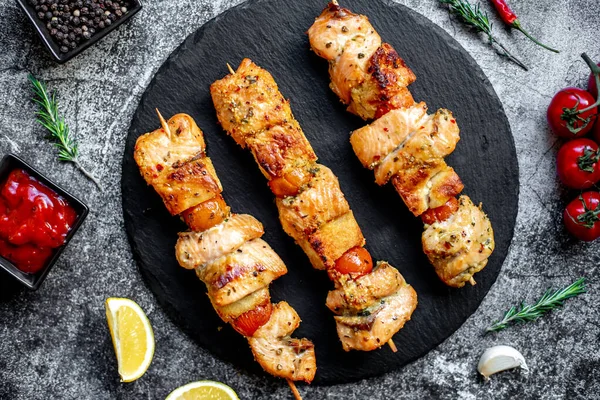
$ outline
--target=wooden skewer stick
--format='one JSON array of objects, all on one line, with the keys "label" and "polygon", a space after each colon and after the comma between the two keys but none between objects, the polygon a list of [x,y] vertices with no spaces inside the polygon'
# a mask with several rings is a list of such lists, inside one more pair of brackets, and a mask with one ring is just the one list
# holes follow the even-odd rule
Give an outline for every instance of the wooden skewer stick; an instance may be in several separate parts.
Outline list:
[{"label": "wooden skewer stick", "polygon": [[155,109],[158,115],[158,117],[161,123],[162,127],[165,131],[169,138],[171,137],[171,133],[169,127],[167,123],[157,108]]},{"label": "wooden skewer stick", "polygon": [[390,347],[391,350],[395,353],[397,352],[397,348],[393,340],[394,339],[389,339],[387,343]]},{"label": "wooden skewer stick", "polygon": [[291,389],[294,396],[295,400],[302,400],[302,398],[295,384],[292,380],[288,379],[287,378],[287,382]]},{"label": "wooden skewer stick", "polygon": [[338,6],[339,5],[337,0],[333,0],[330,2],[336,6]]},{"label": "wooden skewer stick", "polygon": [[469,281],[470,284],[474,286],[475,284],[476,286],[476,282],[472,276]]},{"label": "wooden skewer stick", "polygon": [[229,63],[227,63],[227,65],[228,69],[231,74],[235,74],[235,72]]}]

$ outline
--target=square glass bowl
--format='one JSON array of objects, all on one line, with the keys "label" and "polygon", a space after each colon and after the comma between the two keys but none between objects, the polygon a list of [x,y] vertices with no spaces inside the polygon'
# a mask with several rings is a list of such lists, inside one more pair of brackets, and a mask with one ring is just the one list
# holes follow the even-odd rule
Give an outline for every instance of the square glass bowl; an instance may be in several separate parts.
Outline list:
[{"label": "square glass bowl", "polygon": [[37,272],[33,274],[23,272],[8,260],[0,256],[0,268],[19,281],[30,289],[34,290],[38,289],[57,260],[85,219],[89,211],[88,207],[78,199],[45,177],[37,170],[17,156],[13,154],[7,154],[0,162],[0,184],[4,183],[9,173],[16,169],[22,169],[43,184],[68,201],[69,205],[75,210],[77,217],[73,225],[65,238],[65,243],[54,250],[52,256],[47,260],[45,265]]},{"label": "square glass bowl", "polygon": [[28,0],[16,0],[21,8],[26,14],[48,50],[59,63],[64,63],[82,52],[103,38],[111,32],[130,19],[143,8],[140,0],[129,0],[133,5],[124,16],[118,19],[109,26],[96,32],[90,39],[82,42],[75,48],[66,53],[60,52],[60,46],[55,43],[46,26],[46,23],[39,19],[35,10],[28,2]]}]

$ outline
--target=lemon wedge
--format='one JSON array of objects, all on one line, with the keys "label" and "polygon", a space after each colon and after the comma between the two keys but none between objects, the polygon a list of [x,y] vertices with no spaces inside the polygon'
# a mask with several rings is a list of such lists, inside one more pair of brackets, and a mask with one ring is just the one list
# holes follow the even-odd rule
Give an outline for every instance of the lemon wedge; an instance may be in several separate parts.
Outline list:
[{"label": "lemon wedge", "polygon": [[180,387],[176,389],[167,396],[166,400],[239,400],[237,394],[228,386],[219,382],[211,381],[196,381]]},{"label": "lemon wedge", "polygon": [[146,315],[139,305],[130,299],[122,298],[108,298],[105,303],[107,320],[113,343],[118,364],[118,369],[122,382],[131,382],[141,377],[147,370],[152,360],[154,352],[155,346],[153,331],[150,323]]}]

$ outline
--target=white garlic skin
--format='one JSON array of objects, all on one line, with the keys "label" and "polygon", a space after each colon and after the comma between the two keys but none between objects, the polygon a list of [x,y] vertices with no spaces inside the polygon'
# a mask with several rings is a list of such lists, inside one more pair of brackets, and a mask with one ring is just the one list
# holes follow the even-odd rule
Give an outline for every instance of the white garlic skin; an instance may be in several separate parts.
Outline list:
[{"label": "white garlic skin", "polygon": [[529,370],[522,354],[513,347],[500,345],[489,348],[482,354],[477,368],[479,372],[484,378],[486,381],[492,375],[499,372],[519,367],[527,374]]}]

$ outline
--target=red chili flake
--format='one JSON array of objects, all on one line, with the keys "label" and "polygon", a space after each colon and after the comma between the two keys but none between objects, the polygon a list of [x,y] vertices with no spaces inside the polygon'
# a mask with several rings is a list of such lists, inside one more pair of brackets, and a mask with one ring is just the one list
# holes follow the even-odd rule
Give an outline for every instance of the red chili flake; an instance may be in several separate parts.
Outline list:
[{"label": "red chili flake", "polygon": [[164,168],[161,164],[157,164],[156,168],[158,172],[161,172]]},{"label": "red chili flake", "polygon": [[452,123],[454,124],[457,122],[453,119],[449,121]]},{"label": "red chili flake", "polygon": [[386,126],[383,130],[386,132],[390,131],[389,130]]}]

